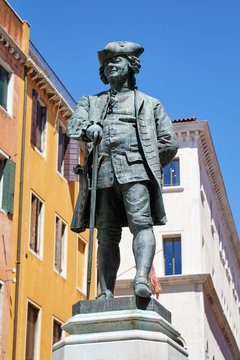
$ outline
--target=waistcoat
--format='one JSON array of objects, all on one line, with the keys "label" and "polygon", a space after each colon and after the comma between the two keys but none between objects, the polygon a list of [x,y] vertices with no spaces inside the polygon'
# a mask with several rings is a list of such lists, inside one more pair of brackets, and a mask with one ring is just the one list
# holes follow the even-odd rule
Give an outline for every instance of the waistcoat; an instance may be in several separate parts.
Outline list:
[{"label": "waistcoat", "polygon": [[150,180],[146,171],[141,149],[138,138],[136,122],[134,98],[134,91],[129,90],[111,94],[109,105],[107,111],[106,116],[103,122],[103,135],[102,140],[99,146],[99,166],[97,186],[99,188],[104,188],[111,187],[114,181],[114,177],[116,177],[117,181],[121,184],[138,181]]}]

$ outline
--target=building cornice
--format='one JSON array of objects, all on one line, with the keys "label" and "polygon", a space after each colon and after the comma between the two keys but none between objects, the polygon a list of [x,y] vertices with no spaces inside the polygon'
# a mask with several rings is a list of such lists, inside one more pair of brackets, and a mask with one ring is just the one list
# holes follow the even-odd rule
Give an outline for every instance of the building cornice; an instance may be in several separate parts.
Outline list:
[{"label": "building cornice", "polygon": [[72,114],[76,103],[62,83],[54,72],[50,67],[42,56],[35,47],[30,40],[29,47],[29,56],[26,62],[29,69],[28,73],[31,78],[40,89],[43,89],[47,96],[49,101],[52,101],[57,108],[58,114],[62,114],[63,117],[69,118]]},{"label": "building cornice", "polygon": [[57,107],[59,115],[61,112],[64,118],[65,117],[69,118],[73,112],[73,109],[65,99],[64,97],[58,90],[45,74],[37,65],[32,58],[28,58],[26,64],[29,68],[29,72],[28,73],[31,78],[41,90],[43,88],[48,96],[49,101],[52,101],[55,107]]},{"label": "building cornice", "polygon": [[[33,53],[31,53],[31,46],[30,49],[30,54],[28,57],[4,29],[0,24],[0,43],[2,43],[5,48],[7,48],[11,56],[17,61],[21,64],[25,64],[29,69],[28,73],[36,84],[40,89],[44,89],[48,96],[49,100],[53,102],[54,106],[56,106],[59,114],[61,113],[63,117],[69,118],[73,114],[73,109],[67,100],[58,88],[53,83],[50,79],[50,75],[48,73],[46,68],[39,66],[35,58]],[[64,91],[71,99],[74,104],[74,101],[63,86],[60,81],[51,69],[49,68],[56,80]],[[30,43],[32,47],[34,46]]]},{"label": "building cornice", "polygon": [[176,285],[199,284],[203,284],[204,292],[208,300],[210,306],[215,316],[217,322],[222,332],[226,342],[228,344],[229,348],[233,355],[233,359],[240,359],[240,350],[237,343],[235,338],[222,307],[218,296],[213,283],[212,278],[210,274],[195,274],[191,275],[182,275],[168,276],[159,278],[160,283],[164,291],[164,288]]},{"label": "building cornice", "polygon": [[[240,359],[240,350],[237,343],[233,333],[230,327],[220,302],[216,291],[210,274],[192,274],[190,275],[179,275],[167,276],[158,278],[163,290],[163,291],[170,287],[177,286],[186,285],[201,284],[203,285],[203,289],[212,311],[221,330],[225,340],[229,347],[234,359]],[[116,290],[121,289],[133,289],[133,279],[129,280],[117,280],[116,285]],[[160,300],[161,298],[161,291],[160,293]]]},{"label": "building cornice", "polygon": [[3,45],[4,47],[8,49],[9,53],[11,54],[14,59],[20,63],[22,63],[26,62],[27,58],[27,56],[22,50],[11,37],[4,29],[0,24],[0,41]]},{"label": "building cornice", "polygon": [[212,140],[207,121],[195,121],[193,122],[174,123],[174,128],[177,134],[178,138],[180,144],[186,142],[197,141],[200,152],[209,180],[215,200],[224,229],[226,236],[239,277],[240,277],[240,244],[235,224],[228,200],[224,183]]}]

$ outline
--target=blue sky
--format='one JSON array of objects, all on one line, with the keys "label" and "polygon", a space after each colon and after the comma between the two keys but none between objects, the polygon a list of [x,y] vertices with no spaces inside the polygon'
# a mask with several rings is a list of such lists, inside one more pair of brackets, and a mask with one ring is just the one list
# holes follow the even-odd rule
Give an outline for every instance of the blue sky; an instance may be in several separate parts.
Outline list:
[{"label": "blue sky", "polygon": [[85,94],[94,94],[107,88],[99,80],[97,50],[102,50],[109,41],[126,40],[140,43],[146,49],[141,58],[142,69],[136,80],[140,90],[160,99],[172,119],[196,116],[200,120],[208,120],[211,133],[237,229],[240,235],[240,221],[239,212],[240,194],[238,182],[240,178],[239,149],[240,118],[239,114],[240,92],[240,4],[239,0],[188,0],[108,1],[88,1],[70,0],[66,1],[44,0],[33,2],[29,0],[9,0],[10,4],[23,20],[30,22],[30,36],[32,41],[76,100]]}]

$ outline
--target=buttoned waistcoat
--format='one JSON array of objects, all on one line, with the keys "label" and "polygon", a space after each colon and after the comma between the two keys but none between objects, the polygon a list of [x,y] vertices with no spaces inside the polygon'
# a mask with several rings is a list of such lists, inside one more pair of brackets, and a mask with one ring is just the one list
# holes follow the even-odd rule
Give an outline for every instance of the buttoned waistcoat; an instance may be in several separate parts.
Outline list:
[{"label": "buttoned waistcoat", "polygon": [[112,98],[111,104],[108,108],[106,116],[103,121],[103,134],[102,139],[99,145],[99,163],[97,181],[97,188],[105,188],[113,186],[114,178],[116,178],[118,183],[123,184],[131,182],[137,182],[149,180],[149,176],[147,173],[142,154],[142,150],[139,144],[136,127],[135,105],[134,102],[135,94],[133,90],[125,90],[114,94]]},{"label": "buttoned waistcoat", "polygon": [[[151,206],[151,211],[154,225],[162,225],[166,223],[166,219],[161,189],[161,184],[162,168],[170,162],[176,154],[178,147],[177,139],[170,119],[159,100],[156,99],[136,90],[135,91],[135,103],[137,130],[144,160],[151,176],[150,196]],[[79,140],[88,141],[85,132],[90,125],[97,124],[101,125],[107,110],[109,92],[105,92],[92,96],[85,96],[80,99],[73,114],[68,123],[67,128],[67,135],[72,138]],[[88,152],[86,157],[85,164],[80,175],[80,187],[79,194],[73,217],[71,228],[73,231],[80,232],[84,231],[89,225],[89,193],[87,187],[87,177],[91,176],[91,170],[92,152],[91,146],[88,146]],[[126,219],[123,219],[123,226],[127,226]]]}]

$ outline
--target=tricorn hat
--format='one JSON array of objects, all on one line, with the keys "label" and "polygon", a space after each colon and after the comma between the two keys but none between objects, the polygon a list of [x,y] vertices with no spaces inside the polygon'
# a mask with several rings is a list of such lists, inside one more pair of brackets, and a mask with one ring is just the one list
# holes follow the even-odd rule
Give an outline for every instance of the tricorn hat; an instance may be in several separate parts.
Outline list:
[{"label": "tricorn hat", "polygon": [[98,58],[101,66],[103,66],[104,61],[105,61],[115,56],[128,55],[139,57],[144,51],[143,47],[136,43],[125,41],[116,41],[118,42],[114,42],[108,43],[104,49],[100,51],[98,51]]}]

